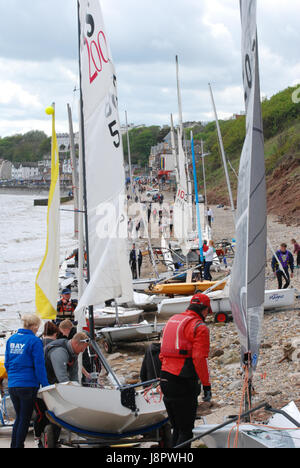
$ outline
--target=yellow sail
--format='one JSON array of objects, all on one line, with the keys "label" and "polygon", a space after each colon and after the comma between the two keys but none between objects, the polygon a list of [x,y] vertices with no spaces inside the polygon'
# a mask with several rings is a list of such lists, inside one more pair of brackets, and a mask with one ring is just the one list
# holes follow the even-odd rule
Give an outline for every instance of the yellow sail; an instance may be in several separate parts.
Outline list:
[{"label": "yellow sail", "polygon": [[56,308],[58,293],[59,257],[60,221],[60,194],[59,171],[59,154],[55,129],[55,112],[54,107],[49,107],[45,110],[48,115],[52,115],[52,143],[51,166],[51,182],[48,201],[47,222],[47,231],[46,250],[45,255],[39,269],[36,279],[36,313],[43,319],[52,320],[56,318]]},{"label": "yellow sail", "polygon": [[0,381],[5,378],[7,378],[7,375],[6,370],[4,366],[4,356],[0,356]]}]

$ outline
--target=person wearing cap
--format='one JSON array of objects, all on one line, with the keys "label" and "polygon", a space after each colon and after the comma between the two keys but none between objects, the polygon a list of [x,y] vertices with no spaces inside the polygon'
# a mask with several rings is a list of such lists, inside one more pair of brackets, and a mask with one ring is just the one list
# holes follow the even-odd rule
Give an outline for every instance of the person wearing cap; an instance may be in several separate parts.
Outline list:
[{"label": "person wearing cap", "polygon": [[211,386],[208,365],[210,342],[209,330],[205,324],[205,320],[208,314],[212,313],[209,297],[199,293],[194,295],[187,310],[181,314],[174,315],[167,323],[164,329],[162,340],[160,358],[162,362],[161,375],[161,387],[164,397],[164,401],[173,430],[173,447],[182,443],[192,438],[198,403],[198,397],[201,391],[202,383],[204,394],[204,401],[210,402],[211,398]]},{"label": "person wearing cap", "polygon": [[66,288],[62,291],[61,295],[61,299],[57,304],[57,314],[56,323],[58,324],[62,321],[66,319],[68,319],[74,321],[74,312],[77,306],[78,302],[77,300],[73,299],[71,299],[71,290]]}]

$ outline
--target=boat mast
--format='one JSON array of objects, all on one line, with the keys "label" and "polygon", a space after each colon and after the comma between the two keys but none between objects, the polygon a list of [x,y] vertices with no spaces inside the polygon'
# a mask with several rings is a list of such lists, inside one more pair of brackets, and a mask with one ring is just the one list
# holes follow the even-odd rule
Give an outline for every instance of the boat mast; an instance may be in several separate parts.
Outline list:
[{"label": "boat mast", "polygon": [[78,301],[82,297],[84,290],[84,234],[84,217],[83,182],[83,157],[82,153],[83,147],[82,135],[81,126],[81,117],[80,106],[79,108],[79,189],[78,193],[79,201],[78,210],[79,208],[78,231]]},{"label": "boat mast", "polygon": [[73,126],[72,116],[72,112],[69,104],[67,104],[68,117],[69,123],[70,152],[72,169],[72,189],[74,200],[74,238],[78,240],[78,218],[79,202],[78,197],[79,199],[78,188],[78,179],[77,170],[76,157],[75,146]]},{"label": "boat mast", "polygon": [[193,228],[193,221],[192,198],[192,185],[189,168],[189,163],[187,151],[187,145],[186,138],[184,133],[183,120],[182,104],[181,93],[180,81],[179,76],[179,64],[178,55],[176,55],[176,72],[177,86],[178,106],[179,122],[180,132],[180,136],[182,143],[184,147],[185,163],[185,167],[187,179],[187,192],[189,208],[189,227],[191,227],[191,231]]},{"label": "boat mast", "polygon": [[178,155],[176,149],[175,136],[174,123],[173,119],[173,115],[171,114],[170,118],[171,122],[171,142],[173,158],[174,158],[175,170],[176,183],[178,184],[179,182],[179,170]]},{"label": "boat mast", "polygon": [[232,212],[235,213],[235,208],[230,182],[227,165],[227,163],[223,142],[220,127],[216,108],[211,85],[210,82],[208,85],[209,87],[211,98],[213,109],[214,111],[216,124],[217,128],[218,136],[223,163],[226,179],[228,190]]},{"label": "boat mast", "polygon": [[[79,64],[80,107],[80,121],[82,141],[82,163],[83,185],[83,193],[85,212],[85,236],[86,252],[87,274],[87,283],[91,282],[90,281],[90,267],[89,244],[88,218],[87,196],[86,173],[86,165],[85,142],[84,119],[83,107],[82,90],[81,58],[80,47],[81,34],[80,13],[80,5],[78,0],[77,4],[78,8],[78,42]],[[91,339],[94,340],[95,338],[95,331],[94,318],[93,307],[91,304],[88,308],[89,312],[89,327]]]},{"label": "boat mast", "polygon": [[125,111],[126,130],[127,139],[128,151],[129,172],[130,176],[130,187],[132,199],[133,201],[133,192],[132,175],[132,171],[131,156],[130,141],[129,137],[128,120],[127,115],[127,111]]},{"label": "boat mast", "polygon": [[179,124],[181,135],[182,139],[183,137],[183,124],[182,107],[181,92],[180,88],[179,73],[179,64],[178,57],[176,54],[176,69],[177,87],[178,105]]},{"label": "boat mast", "polygon": [[191,147],[193,164],[194,182],[194,186],[196,203],[197,221],[198,232],[199,244],[199,248],[201,261],[202,263],[204,259],[203,250],[203,246],[202,235],[200,217],[199,199],[198,190],[197,178],[196,167],[196,163],[194,145],[193,133],[191,130]]},{"label": "boat mast", "polygon": [[205,212],[204,217],[205,226],[207,226],[207,218],[206,214],[207,210],[207,193],[206,180],[205,163],[204,158],[210,153],[204,153],[204,144],[202,139],[201,142],[201,154],[202,164],[203,174],[204,192],[204,208]]}]

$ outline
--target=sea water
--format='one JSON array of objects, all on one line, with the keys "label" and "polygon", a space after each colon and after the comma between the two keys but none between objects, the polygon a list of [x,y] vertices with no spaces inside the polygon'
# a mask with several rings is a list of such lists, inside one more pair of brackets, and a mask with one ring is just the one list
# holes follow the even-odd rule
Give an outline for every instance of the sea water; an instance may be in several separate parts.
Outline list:
[{"label": "sea water", "polygon": [[[0,193],[0,324],[15,328],[21,314],[35,312],[35,281],[38,270],[45,254],[47,230],[47,206],[34,206],[34,199],[43,197],[34,193],[21,195]],[[63,261],[67,254],[77,247],[77,243],[74,239],[74,215],[72,205],[61,205],[60,220],[60,260]]]}]

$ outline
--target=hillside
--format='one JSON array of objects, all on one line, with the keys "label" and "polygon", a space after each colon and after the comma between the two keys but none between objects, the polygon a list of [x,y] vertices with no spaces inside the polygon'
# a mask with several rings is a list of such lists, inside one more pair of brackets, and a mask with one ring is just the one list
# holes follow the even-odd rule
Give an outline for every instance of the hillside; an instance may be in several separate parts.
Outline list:
[{"label": "hillside", "polygon": [[[267,184],[268,212],[279,216],[283,222],[300,225],[300,104],[293,103],[292,94],[298,87],[285,89],[270,99],[265,99],[262,105],[265,140],[265,151]],[[195,135],[195,139],[203,139],[205,143],[205,152],[209,151],[211,154],[205,160],[208,190],[208,199],[210,204],[229,203],[229,199],[221,159],[217,137],[216,125],[212,122],[205,127],[202,132]],[[245,136],[245,117],[241,117],[236,120],[221,121],[220,124],[226,155],[234,169],[238,174],[239,160]],[[234,194],[236,195],[237,181],[236,176],[229,166],[231,182]],[[199,170],[199,178],[201,181],[201,174]]]},{"label": "hillside", "polygon": [[0,159],[5,159],[14,163],[19,162],[31,162],[40,160],[46,154],[50,153],[51,149],[51,140],[44,132],[38,131],[30,131],[23,135],[19,134],[7,137],[0,137]]},{"label": "hillside", "polygon": [[[293,102],[292,95],[300,86],[290,87],[268,99],[264,99],[262,105],[265,141],[265,149],[268,201],[268,212],[279,216],[283,222],[300,225],[300,103]],[[205,160],[208,191],[208,200],[210,204],[228,203],[228,196],[224,173],[221,160],[215,122],[204,125],[200,124],[193,128],[194,140],[204,140],[205,152],[211,153]],[[26,134],[0,138],[0,158],[7,159],[13,162],[24,161],[37,161],[45,154],[49,153],[51,145],[50,139],[43,132],[33,131]],[[238,174],[239,160],[245,136],[245,117],[241,116],[235,120],[219,121],[226,155],[234,170],[229,168],[231,182],[234,194],[236,193],[237,181],[234,171]],[[169,131],[169,127],[161,127],[153,125],[148,127],[144,126],[129,131],[132,163],[147,167],[151,147],[162,141]],[[123,139],[125,158],[127,160],[127,138],[124,134]],[[202,170],[200,163],[198,168],[199,184],[201,188]],[[190,129],[186,129],[186,138],[190,137]]]}]

